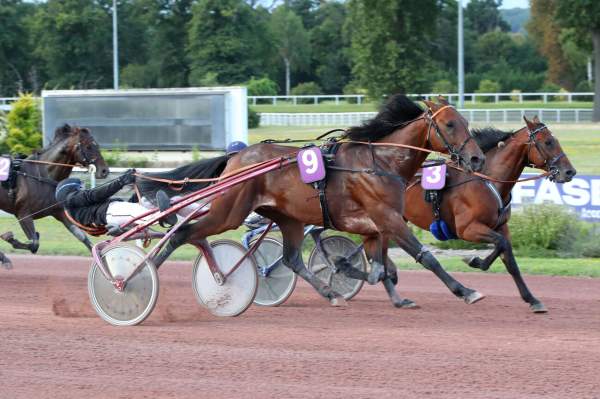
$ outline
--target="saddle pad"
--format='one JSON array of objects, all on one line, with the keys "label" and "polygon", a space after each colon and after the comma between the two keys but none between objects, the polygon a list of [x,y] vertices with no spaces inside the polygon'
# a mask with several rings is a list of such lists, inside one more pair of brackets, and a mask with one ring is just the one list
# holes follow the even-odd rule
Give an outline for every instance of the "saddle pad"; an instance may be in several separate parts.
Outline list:
[{"label": "saddle pad", "polygon": [[437,165],[428,167],[424,167],[422,171],[421,186],[427,190],[440,190],[445,187],[446,173],[446,164]]},{"label": "saddle pad", "polygon": [[4,182],[8,180],[10,173],[11,159],[6,157],[0,157],[0,181]]},{"label": "saddle pad", "polygon": [[312,183],[325,179],[325,167],[322,153],[320,147],[313,146],[299,151],[297,155],[297,161],[302,181],[305,183]]}]

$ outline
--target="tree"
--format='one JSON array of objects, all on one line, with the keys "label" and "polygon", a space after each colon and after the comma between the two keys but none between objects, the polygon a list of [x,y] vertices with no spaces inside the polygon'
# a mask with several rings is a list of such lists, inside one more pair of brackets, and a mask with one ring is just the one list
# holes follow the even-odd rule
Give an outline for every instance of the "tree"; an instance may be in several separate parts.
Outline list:
[{"label": "tree", "polygon": [[291,70],[303,70],[309,65],[310,55],[310,50],[309,33],[305,30],[300,18],[284,5],[276,8],[272,14],[271,19],[271,31],[273,34],[275,45],[279,55],[283,61],[285,69],[285,91],[286,95],[290,95],[291,75]]},{"label": "tree", "polygon": [[271,40],[269,36],[265,18],[260,12],[241,0],[201,0],[192,6],[192,16],[189,26],[186,51],[190,67],[189,84],[196,85],[206,81],[208,77],[216,77],[216,81],[220,84],[238,84],[247,80],[252,76],[261,76],[264,72],[269,55]]},{"label": "tree", "polygon": [[346,17],[346,12],[344,4],[333,2],[322,4],[315,14],[315,26],[310,32],[312,63],[314,69],[320,86],[323,88],[325,93],[336,94],[342,92],[344,87],[350,81],[350,68],[347,50],[348,42],[344,37],[342,28],[344,25]]},{"label": "tree", "polygon": [[34,51],[34,55],[39,58],[50,87],[75,88],[97,88],[110,87],[112,83],[112,25],[109,6],[105,1],[95,0],[50,0],[39,5],[31,22]]},{"label": "tree", "polygon": [[540,51],[544,55],[548,62],[547,79],[551,82],[555,83],[562,87],[572,89],[575,83],[572,78],[572,73],[570,65],[563,52],[560,41],[561,27],[555,17],[557,6],[563,0],[531,0],[531,16],[527,25],[527,29]]},{"label": "tree", "polygon": [[510,26],[502,17],[499,8],[502,4],[502,0],[472,0],[467,5],[465,12],[465,19],[467,27],[479,34],[483,34],[495,30],[510,31]]},{"label": "tree", "polygon": [[11,96],[29,89],[34,85],[30,84],[31,62],[28,32],[26,28],[26,20],[32,13],[34,9],[34,4],[25,3],[21,0],[1,0],[0,6],[0,96]]},{"label": "tree", "polygon": [[596,122],[600,122],[600,2],[593,0],[561,0],[557,5],[556,12],[556,16],[565,28],[572,28],[581,41],[592,40],[594,57],[594,93],[595,91],[593,119]]},{"label": "tree", "polygon": [[39,104],[39,99],[35,99],[30,95],[21,95],[20,99],[13,103],[11,110],[7,117],[8,133],[6,143],[13,153],[31,154],[35,149],[40,148],[42,144],[41,123],[41,112]]},{"label": "tree", "polygon": [[346,25],[351,38],[351,51],[353,62],[352,73],[358,83],[367,89],[373,98],[380,99],[383,94],[414,92],[425,91],[428,87],[427,77],[429,66],[433,63],[428,45],[431,41],[438,12],[437,0],[424,0],[417,2],[409,0],[349,0],[349,15]]},{"label": "tree", "polygon": [[191,18],[191,7],[194,0],[182,0],[178,1],[166,0],[129,0],[123,2],[119,9],[121,61],[124,66],[121,78],[123,84],[135,87],[185,87],[188,81],[189,69],[185,54],[185,48],[187,31],[186,27]]}]

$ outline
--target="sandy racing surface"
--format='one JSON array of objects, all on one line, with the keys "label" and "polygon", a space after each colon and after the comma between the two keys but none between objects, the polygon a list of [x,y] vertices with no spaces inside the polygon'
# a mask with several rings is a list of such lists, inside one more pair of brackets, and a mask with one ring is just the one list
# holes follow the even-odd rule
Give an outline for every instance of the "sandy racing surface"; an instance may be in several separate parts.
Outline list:
[{"label": "sandy racing surface", "polygon": [[600,397],[600,279],[544,277],[530,276],[526,278],[533,292],[551,309],[547,315],[533,315],[519,298],[509,275],[455,274],[460,281],[488,295],[482,302],[469,306],[454,297],[430,272],[401,272],[401,293],[417,302],[422,308],[415,310],[392,309],[382,287],[366,287],[346,308],[332,308],[306,285],[300,283],[288,303],[278,308],[252,307],[239,318],[216,318],[196,304],[191,285],[191,264],[176,261],[161,269],[161,290],[156,310],[142,326],[119,328],[109,326],[97,317],[88,303],[86,281],[89,262],[86,258],[12,256],[15,268],[11,271],[0,270],[0,398],[274,398],[424,398],[549,398]]}]

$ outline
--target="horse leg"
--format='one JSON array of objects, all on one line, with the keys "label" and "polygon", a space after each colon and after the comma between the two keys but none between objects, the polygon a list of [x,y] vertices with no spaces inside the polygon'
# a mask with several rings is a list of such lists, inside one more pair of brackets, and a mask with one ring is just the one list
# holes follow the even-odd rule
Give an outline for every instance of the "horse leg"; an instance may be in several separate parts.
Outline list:
[{"label": "horse leg", "polygon": [[[481,270],[488,270],[491,264],[499,255],[503,262],[507,270],[513,278],[521,296],[524,301],[530,304],[530,309],[535,313],[545,313],[547,310],[543,303],[533,296],[523,279],[513,253],[509,229],[505,223],[496,231],[481,223],[471,223],[462,235],[466,240],[474,242],[486,242],[495,244],[494,251],[483,260],[475,261]],[[470,261],[469,265],[472,266]]]},{"label": "horse leg", "polygon": [[450,291],[458,297],[463,299],[468,304],[472,304],[484,298],[484,295],[475,290],[465,287],[446,272],[438,261],[418,240],[412,233],[404,221],[396,223],[396,234],[394,237],[400,246],[404,250],[427,269],[431,271],[448,287]]},{"label": "horse leg", "polygon": [[2,252],[0,252],[0,265],[6,269],[9,270],[13,268],[12,263],[8,257]]},{"label": "horse leg", "polygon": [[87,235],[80,229],[75,225],[65,216],[64,212],[60,212],[52,216],[59,221],[68,229],[70,233],[74,236],[87,247],[90,252],[91,252],[93,246]]},{"label": "horse leg", "polygon": [[28,243],[23,243],[18,240],[14,237],[13,233],[9,231],[1,235],[0,238],[11,244],[13,248],[17,249],[21,249],[28,250],[35,255],[39,247],[39,234],[35,230],[33,219],[29,218],[26,218],[19,221],[20,225],[22,229],[26,235],[29,241]]},{"label": "horse leg", "polygon": [[391,267],[395,269],[395,266],[391,260],[387,255],[387,245],[383,245],[383,239],[379,236],[363,237],[364,248],[368,258],[374,263],[379,260],[380,264],[385,264],[385,275],[383,279],[383,284],[390,299],[393,305],[398,308],[415,308],[417,307],[416,303],[409,299],[400,297],[395,288],[397,281],[397,277],[396,270],[391,271]]},{"label": "horse leg", "polygon": [[522,299],[526,302],[529,303],[531,311],[535,313],[546,313],[547,309],[541,301],[539,300],[532,294],[524,281],[513,253],[512,246],[510,239],[510,234],[508,226],[505,223],[499,230],[499,234],[502,238],[503,251],[500,256],[507,270],[511,275],[518,289]]},{"label": "horse leg", "polygon": [[288,267],[307,282],[321,295],[329,301],[332,306],[345,306],[346,302],[342,295],[336,292],[315,275],[312,271],[308,270],[304,264],[302,257],[302,245],[304,238],[303,224],[295,220],[269,210],[262,210],[258,213],[274,221],[279,226],[283,239],[283,264]]}]

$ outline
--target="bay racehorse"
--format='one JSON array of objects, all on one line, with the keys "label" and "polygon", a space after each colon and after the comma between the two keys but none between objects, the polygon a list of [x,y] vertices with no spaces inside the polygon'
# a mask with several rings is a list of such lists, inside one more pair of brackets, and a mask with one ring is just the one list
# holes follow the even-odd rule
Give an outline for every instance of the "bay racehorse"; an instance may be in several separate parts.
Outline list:
[{"label": "bay racehorse", "polygon": [[[403,218],[405,185],[411,179],[428,154],[405,145],[449,153],[460,164],[469,170],[480,171],[486,158],[471,137],[467,122],[453,107],[426,102],[428,108],[424,111],[404,95],[396,95],[389,100],[375,118],[361,126],[350,129],[347,134],[347,141],[339,144],[332,166],[328,168],[327,186],[325,191],[327,208],[322,209],[317,189],[301,182],[298,167],[289,166],[264,174],[233,187],[214,199],[209,212],[197,221],[178,230],[154,260],[159,267],[176,248],[186,243],[206,247],[206,237],[237,228],[252,210],[278,223],[282,233],[284,245],[283,262],[307,281],[333,305],[343,304],[343,298],[304,267],[301,255],[304,224],[326,225],[328,219],[338,230],[363,235],[366,239],[365,248],[372,261],[372,269],[368,280],[373,283],[382,279],[394,306],[412,305],[410,300],[402,299],[395,291],[395,270],[384,266],[384,252],[387,248],[387,237],[392,238],[414,258],[437,275],[453,293],[470,304],[484,297],[480,293],[465,287],[445,272],[437,260],[422,245],[411,232]],[[269,159],[294,156],[299,148],[262,143],[251,146],[235,155],[228,162],[223,174]]]},{"label": "bay racehorse", "polygon": [[[59,221],[76,237],[91,250],[91,244],[86,235],[66,218],[62,206],[56,203],[54,193],[57,182],[62,180],[69,176],[75,163],[84,166],[95,165],[97,178],[105,178],[110,171],[100,152],[100,147],[87,129],[65,125],[56,129],[53,141],[45,148],[21,160],[12,160],[19,165],[17,169],[13,168],[8,183],[0,187],[0,209],[16,216],[21,227],[29,241],[24,243],[16,239],[11,231],[4,233],[0,237],[12,245],[16,249],[24,249],[36,254],[39,247],[39,234],[35,229],[33,221],[48,216],[52,216]],[[4,267],[11,268],[11,261],[0,251],[0,261]]]},{"label": "bay racehorse", "polygon": [[[525,118],[526,126],[513,133],[505,132],[489,128],[474,132],[474,136],[480,147],[485,151],[486,163],[483,173],[493,179],[491,181],[467,174],[459,170],[449,168],[445,187],[442,192],[439,202],[439,217],[458,238],[472,242],[494,244],[494,248],[490,255],[483,259],[476,257],[464,260],[472,267],[486,271],[499,255],[507,270],[513,278],[523,300],[528,303],[533,312],[542,313],[547,311],[544,305],[532,294],[521,276],[512,248],[509,226],[511,190],[525,167],[530,166],[548,171],[551,180],[561,183],[570,181],[577,172],[563,151],[559,142],[549,129],[536,117],[531,121]],[[405,194],[409,206],[405,208],[404,215],[406,219],[420,228],[428,230],[435,218],[431,203],[425,201],[423,189],[419,183],[419,178],[414,178]]]}]

